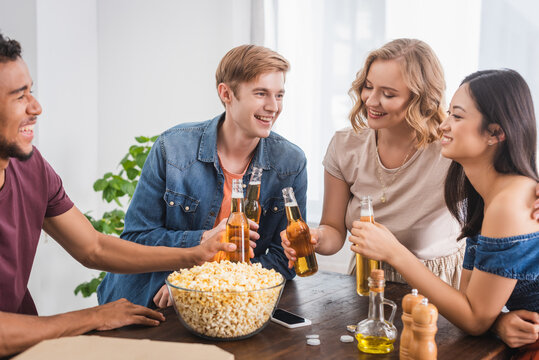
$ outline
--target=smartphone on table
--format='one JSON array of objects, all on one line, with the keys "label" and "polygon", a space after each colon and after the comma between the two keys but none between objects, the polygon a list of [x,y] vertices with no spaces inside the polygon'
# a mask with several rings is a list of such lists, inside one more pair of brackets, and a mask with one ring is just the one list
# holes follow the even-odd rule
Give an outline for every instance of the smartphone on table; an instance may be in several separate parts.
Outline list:
[{"label": "smartphone on table", "polygon": [[271,318],[272,321],[288,328],[294,328],[311,325],[311,321],[298,315],[292,313],[283,309],[277,308],[274,312]]}]

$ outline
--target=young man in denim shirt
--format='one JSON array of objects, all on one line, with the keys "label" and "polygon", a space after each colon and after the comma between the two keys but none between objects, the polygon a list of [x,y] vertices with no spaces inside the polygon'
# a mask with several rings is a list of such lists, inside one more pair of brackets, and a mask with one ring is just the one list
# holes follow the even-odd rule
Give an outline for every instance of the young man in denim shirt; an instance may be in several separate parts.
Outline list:
[{"label": "young man in denim shirt", "polygon": [[[216,74],[217,91],[226,112],[208,121],[183,123],[164,132],[155,143],[149,155],[125,219],[125,228],[121,237],[140,244],[170,246],[187,248],[198,245],[225,227],[230,208],[231,179],[243,179],[244,184],[248,183],[254,165],[263,169],[260,197],[260,203],[263,209],[258,227],[251,221],[250,240],[256,240],[253,262],[259,262],[266,268],[273,268],[289,279],[295,275],[288,267],[288,261],[283,251],[279,234],[286,226],[287,222],[281,190],[285,187],[293,187],[301,212],[305,215],[307,180],[306,159],[302,150],[271,130],[282,109],[285,75],[289,68],[287,60],[275,52],[261,46],[245,45],[230,50],[220,62]],[[107,274],[98,290],[99,303],[104,303],[124,297],[137,304],[162,307],[170,304],[164,281],[169,272],[155,272],[135,275]]]}]

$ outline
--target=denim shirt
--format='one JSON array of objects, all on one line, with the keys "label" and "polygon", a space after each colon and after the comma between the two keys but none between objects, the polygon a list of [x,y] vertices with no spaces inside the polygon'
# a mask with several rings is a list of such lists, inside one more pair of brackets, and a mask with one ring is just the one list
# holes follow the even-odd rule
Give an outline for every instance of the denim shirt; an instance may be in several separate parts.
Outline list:
[{"label": "denim shirt", "polygon": [[539,232],[503,238],[494,238],[478,235],[467,238],[466,250],[462,267],[472,271],[474,267],[479,270],[512,279],[518,279],[515,287],[507,302],[506,307],[510,310],[522,309],[535,312],[539,311]]},{"label": "denim shirt", "polygon": [[[164,132],[155,143],[149,154],[125,218],[125,227],[121,238],[145,245],[187,248],[199,245],[202,233],[213,228],[223,199],[224,175],[217,156],[217,134],[219,123],[224,120],[224,113],[206,122],[180,124]],[[256,242],[254,262],[260,262],[264,268],[274,269],[290,279],[295,276],[295,272],[287,267],[288,262],[281,245],[280,232],[286,228],[287,222],[281,189],[285,187],[293,187],[302,216],[306,216],[306,197],[307,183],[306,160],[303,150],[272,131],[268,137],[260,139],[250,164],[243,178],[243,184],[248,183],[254,165],[263,168],[260,195],[262,210],[259,225],[259,238]],[[146,306],[153,306],[153,298],[171,271],[139,274],[107,274],[98,289],[98,301],[102,304],[124,297],[134,303]]]}]

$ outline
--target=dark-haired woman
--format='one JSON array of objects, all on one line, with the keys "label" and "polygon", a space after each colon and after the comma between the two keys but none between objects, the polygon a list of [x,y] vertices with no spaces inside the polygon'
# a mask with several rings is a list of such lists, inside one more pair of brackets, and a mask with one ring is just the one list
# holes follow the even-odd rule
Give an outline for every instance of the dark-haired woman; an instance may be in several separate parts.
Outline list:
[{"label": "dark-haired woman", "polygon": [[523,309],[534,312],[539,312],[539,224],[528,215],[533,209],[538,178],[536,160],[536,124],[530,91],[524,79],[514,70],[490,70],[473,73],[464,80],[452,99],[447,118],[440,127],[443,133],[442,144],[442,155],[453,160],[446,179],[445,190],[447,207],[463,227],[459,238],[467,238],[465,257],[459,290],[454,289],[436,277],[381,224],[354,222],[351,236],[352,250],[368,257],[388,262],[414,287],[431,300],[448,320],[470,334],[482,334],[491,327],[504,305],[511,310]]}]

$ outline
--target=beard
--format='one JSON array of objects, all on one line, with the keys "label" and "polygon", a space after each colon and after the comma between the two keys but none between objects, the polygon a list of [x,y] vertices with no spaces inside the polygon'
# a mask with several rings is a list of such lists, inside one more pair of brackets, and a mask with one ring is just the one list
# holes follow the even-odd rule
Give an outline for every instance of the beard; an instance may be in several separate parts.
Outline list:
[{"label": "beard", "polygon": [[29,153],[25,153],[23,150],[18,147],[16,143],[12,142],[8,142],[1,134],[0,137],[0,159],[5,159],[14,158],[21,161],[25,161],[31,158],[33,154],[33,147]]}]

